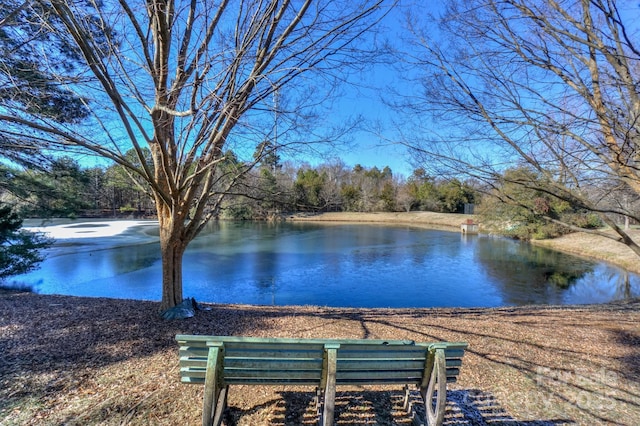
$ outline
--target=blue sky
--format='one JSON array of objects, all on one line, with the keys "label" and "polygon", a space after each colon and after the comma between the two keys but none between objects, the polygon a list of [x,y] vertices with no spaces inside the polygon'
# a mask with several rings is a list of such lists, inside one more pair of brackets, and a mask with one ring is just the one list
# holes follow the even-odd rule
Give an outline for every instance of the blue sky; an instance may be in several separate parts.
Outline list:
[{"label": "blue sky", "polygon": [[381,127],[370,131],[361,130],[351,135],[354,145],[353,149],[347,149],[345,153],[340,155],[345,164],[352,166],[359,164],[367,168],[375,166],[381,169],[388,165],[395,174],[401,174],[408,178],[413,169],[409,163],[407,154],[398,144],[393,144],[394,126],[391,120],[394,114],[390,108],[386,106],[381,98],[387,91],[386,87],[394,80],[394,72],[379,66],[374,70],[377,76],[375,84],[380,87],[364,90],[351,90],[339,103],[344,115],[352,114],[360,116],[367,121],[364,126]]},{"label": "blue sky", "polygon": [[[388,165],[396,175],[410,176],[414,168],[407,153],[400,146],[391,143],[398,132],[393,121],[398,122],[399,113],[384,104],[383,100],[392,96],[388,88],[394,85],[399,86],[401,90],[406,92],[413,89],[405,84],[392,66],[378,64],[370,67],[361,73],[352,75],[350,81],[354,86],[345,85],[342,87],[343,97],[334,101],[332,108],[326,120],[335,123],[339,123],[353,116],[360,116],[372,123],[380,123],[379,133],[360,130],[348,135],[353,144],[332,156],[300,158],[292,159],[298,162],[307,159],[313,166],[325,161],[340,159],[348,166],[353,167],[356,163],[368,168],[375,166],[381,169]],[[401,44],[402,23],[404,10],[408,8],[415,8],[422,16],[429,12],[437,13],[442,3],[433,1],[423,2],[419,0],[402,0],[399,6],[382,21],[382,29],[377,36],[388,39],[393,43]],[[637,12],[637,2],[621,2],[621,13]],[[84,157],[80,162],[89,166],[104,164],[102,160]],[[429,131],[430,123],[427,117],[409,117],[419,121],[425,131]],[[303,91],[309,88],[298,87]]]},{"label": "blue sky", "polygon": [[[348,166],[360,165],[368,168],[376,166],[381,169],[388,165],[395,175],[410,176],[414,168],[411,164],[407,152],[400,146],[392,142],[396,134],[395,125],[391,120],[398,115],[388,106],[383,101],[391,96],[390,87],[401,83],[398,73],[391,65],[376,64],[368,67],[361,74],[351,76],[352,87],[346,84],[343,88],[344,94],[336,103],[336,118],[354,116],[361,116],[365,121],[364,126],[368,128],[377,127],[370,131],[363,130],[355,132],[350,135],[352,144],[342,152],[337,155]],[[382,32],[376,36],[393,44],[400,41],[403,30],[403,16],[405,9],[413,7],[412,1],[408,0],[400,3],[381,23]],[[428,2],[429,6],[436,9],[441,6],[435,2]],[[424,8],[424,4],[420,3],[420,7]],[[317,164],[317,160],[311,163]]]}]

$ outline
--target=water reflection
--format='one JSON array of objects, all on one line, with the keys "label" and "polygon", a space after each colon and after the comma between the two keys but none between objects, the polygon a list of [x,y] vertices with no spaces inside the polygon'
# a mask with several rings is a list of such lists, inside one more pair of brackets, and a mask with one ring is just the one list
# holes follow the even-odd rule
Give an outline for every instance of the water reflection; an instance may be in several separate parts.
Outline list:
[{"label": "water reflection", "polygon": [[499,285],[506,304],[514,304],[563,303],[563,298],[566,290],[594,272],[595,264],[589,261],[543,248],[526,244],[517,244],[505,239],[484,237],[478,239],[475,254],[478,261],[483,267],[494,282]]},{"label": "water reflection", "polygon": [[[374,307],[497,306],[531,304],[597,303],[640,296],[639,277],[612,267],[510,240],[435,230],[369,225],[329,225],[277,223],[222,223],[213,223],[207,231],[190,245],[184,260],[184,294],[208,302],[232,303]],[[20,281],[34,286],[39,292],[91,296],[100,296],[158,300],[160,296],[160,257],[156,234],[147,230],[144,234],[129,233],[119,238],[82,240],[58,245],[39,270],[20,277]]]}]

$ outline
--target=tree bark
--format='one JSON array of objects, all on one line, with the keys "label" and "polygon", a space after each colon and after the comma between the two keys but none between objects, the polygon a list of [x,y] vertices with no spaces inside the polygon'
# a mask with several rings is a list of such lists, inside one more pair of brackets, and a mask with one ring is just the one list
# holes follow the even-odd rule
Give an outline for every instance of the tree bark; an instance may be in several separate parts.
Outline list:
[{"label": "tree bark", "polygon": [[182,259],[188,243],[184,241],[184,222],[174,217],[168,209],[158,209],[158,214],[160,234],[160,240],[162,264],[162,297],[160,309],[163,311],[179,304],[183,301],[183,283],[182,276],[183,266]]}]

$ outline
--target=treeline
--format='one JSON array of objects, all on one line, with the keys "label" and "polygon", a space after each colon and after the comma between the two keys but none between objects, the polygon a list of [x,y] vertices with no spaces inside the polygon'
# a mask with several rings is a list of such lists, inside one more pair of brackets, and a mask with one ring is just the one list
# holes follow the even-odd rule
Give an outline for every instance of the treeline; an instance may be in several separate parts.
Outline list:
[{"label": "treeline", "polygon": [[155,213],[154,203],[143,186],[137,186],[121,166],[115,165],[104,167],[99,166],[86,168],[81,167],[78,161],[70,157],[63,157],[51,161],[48,165],[33,169],[12,168],[4,166],[0,168],[0,186],[3,190],[2,202],[13,206],[20,216],[25,218],[42,217],[125,217],[129,216],[142,217],[152,217]]},{"label": "treeline", "polygon": [[307,164],[300,166],[266,162],[246,177],[243,183],[248,190],[244,193],[228,198],[226,208],[228,217],[237,218],[266,218],[286,212],[322,212],[331,211],[342,212],[408,211],[419,210],[454,213],[463,213],[478,200],[478,192],[469,184],[456,180],[440,180],[427,174],[421,169],[415,170],[409,178],[394,175],[389,166],[382,169],[375,167],[367,168],[360,165],[350,168],[338,160],[313,167]]},{"label": "treeline", "polygon": [[[223,219],[250,220],[272,220],[287,214],[302,212],[377,212],[428,211],[450,213],[475,213],[488,231],[524,240],[556,237],[576,229],[591,229],[603,226],[601,219],[587,209],[576,207],[544,190],[522,188],[540,188],[552,185],[541,174],[527,167],[517,167],[506,170],[503,176],[490,185],[431,176],[422,169],[416,169],[408,178],[394,173],[388,166],[384,168],[356,166],[352,168],[337,160],[314,166],[283,161],[272,151],[260,157],[255,165],[241,162],[231,153],[226,154],[227,161],[220,168],[220,182],[224,180],[226,171],[233,169],[233,174],[242,176],[227,194],[214,216]],[[0,202],[11,206],[22,217],[154,218],[156,213],[154,202],[144,181],[128,173],[120,165],[81,167],[78,161],[70,157],[62,157],[36,169],[14,169],[0,165]],[[616,222],[629,226],[636,223],[627,217],[613,215]],[[640,206],[640,200],[629,197],[629,207]],[[149,159],[148,169],[154,170]],[[238,173],[243,167],[246,173]]]},{"label": "treeline", "polygon": [[[227,194],[217,217],[231,219],[268,219],[286,213],[340,211],[357,212],[426,210],[430,211],[462,213],[478,200],[478,193],[469,184],[455,180],[440,180],[418,169],[408,178],[394,174],[390,168],[368,168],[358,165],[352,168],[339,161],[313,166],[306,164],[280,163],[278,159],[267,156],[255,167],[246,173],[231,193]],[[109,166],[81,167],[78,161],[69,156],[52,161],[48,166],[36,170],[14,169],[5,166],[1,169],[0,188],[12,188],[2,194],[3,202],[14,205],[23,217],[152,217],[155,213],[154,203],[144,183],[127,174],[123,167],[116,164]]]}]

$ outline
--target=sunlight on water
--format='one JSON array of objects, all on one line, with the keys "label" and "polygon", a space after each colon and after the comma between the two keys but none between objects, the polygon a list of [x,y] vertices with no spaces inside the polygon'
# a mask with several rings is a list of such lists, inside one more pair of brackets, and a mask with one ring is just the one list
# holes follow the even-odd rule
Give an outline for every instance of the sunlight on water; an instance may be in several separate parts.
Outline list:
[{"label": "sunlight on water", "polygon": [[89,222],[73,223],[45,226],[39,226],[25,227],[24,229],[33,232],[41,232],[54,239],[79,239],[90,238],[111,237],[119,235],[133,227],[144,226],[157,226],[157,222],[153,221],[98,221],[96,222]]}]

